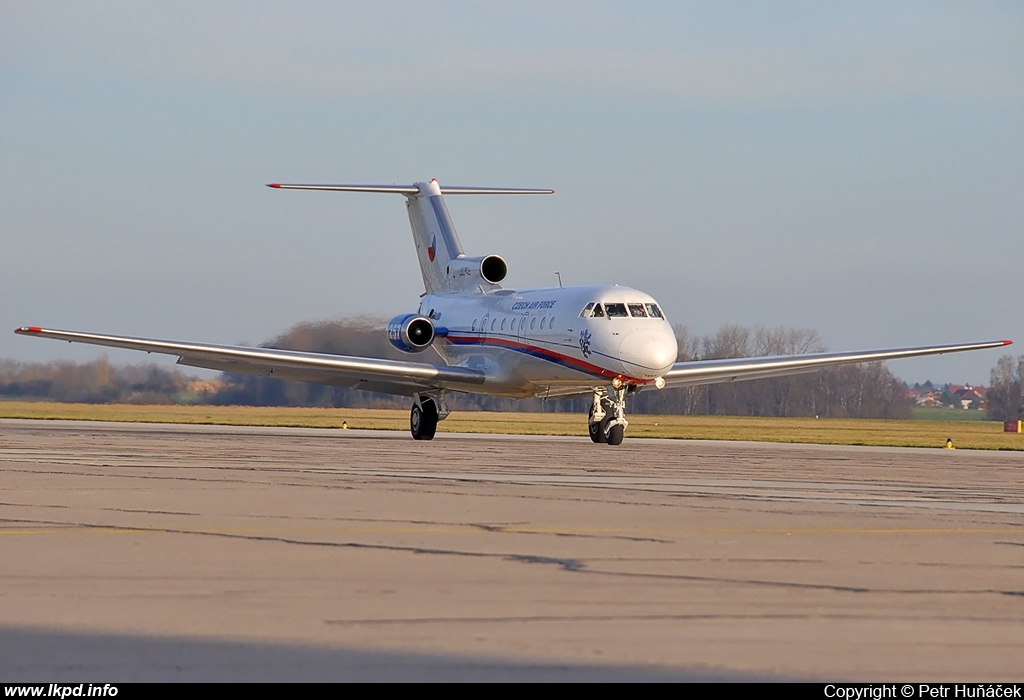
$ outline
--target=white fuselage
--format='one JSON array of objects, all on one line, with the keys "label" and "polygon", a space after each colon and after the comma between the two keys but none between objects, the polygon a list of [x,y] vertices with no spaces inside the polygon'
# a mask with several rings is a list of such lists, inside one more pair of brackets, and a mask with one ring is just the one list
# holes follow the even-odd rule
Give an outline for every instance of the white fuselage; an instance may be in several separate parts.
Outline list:
[{"label": "white fuselage", "polygon": [[[428,294],[422,298],[419,311],[443,331],[433,345],[448,363],[484,370],[495,380],[488,382],[490,392],[510,396],[557,396],[606,385],[617,379],[639,387],[654,381],[669,371],[677,357],[677,342],[673,331],[652,296],[626,286],[596,286],[518,290],[501,289],[485,292],[448,292]],[[588,307],[600,304],[602,316],[593,316]],[[619,312],[624,315],[609,315],[604,308]]]}]

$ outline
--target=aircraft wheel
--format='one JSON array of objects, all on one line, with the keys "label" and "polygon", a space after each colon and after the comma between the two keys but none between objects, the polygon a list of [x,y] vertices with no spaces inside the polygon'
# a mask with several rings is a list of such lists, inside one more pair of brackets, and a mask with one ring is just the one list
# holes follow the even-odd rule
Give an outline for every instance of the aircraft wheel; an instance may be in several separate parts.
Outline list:
[{"label": "aircraft wheel", "polygon": [[620,424],[612,427],[609,431],[607,437],[607,443],[610,445],[619,445],[622,443],[624,435],[624,426]]},{"label": "aircraft wheel", "polygon": [[595,443],[603,443],[607,441],[603,429],[602,422],[594,422],[593,417],[594,412],[592,407],[588,419],[588,430],[591,440]]},{"label": "aircraft wheel", "polygon": [[438,419],[437,408],[432,400],[428,400],[418,404],[414,404],[411,411],[410,420],[410,427],[413,438],[417,440],[431,440],[435,436]]}]

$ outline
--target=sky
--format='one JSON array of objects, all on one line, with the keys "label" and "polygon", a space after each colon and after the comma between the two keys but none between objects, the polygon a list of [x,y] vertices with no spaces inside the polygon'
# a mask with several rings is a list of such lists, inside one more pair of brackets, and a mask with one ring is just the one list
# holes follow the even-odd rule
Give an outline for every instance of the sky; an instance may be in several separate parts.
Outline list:
[{"label": "sky", "polygon": [[[14,336],[20,325],[222,343],[263,343],[298,322],[365,314],[385,318],[415,310],[422,287],[402,198],[396,195],[274,191],[269,182],[410,183],[436,177],[442,184],[555,188],[553,197],[448,197],[448,207],[468,255],[500,254],[509,262],[508,288],[565,284],[616,283],[642,289],[658,298],[670,321],[707,335],[725,324],[816,329],[832,351],[1010,338],[1024,349],[1024,2],[378,2],[67,2],[4,0],[0,33],[0,358],[32,361],[109,359],[120,364],[157,360],[156,356]],[[986,384],[1000,350],[889,363],[905,380]]]}]

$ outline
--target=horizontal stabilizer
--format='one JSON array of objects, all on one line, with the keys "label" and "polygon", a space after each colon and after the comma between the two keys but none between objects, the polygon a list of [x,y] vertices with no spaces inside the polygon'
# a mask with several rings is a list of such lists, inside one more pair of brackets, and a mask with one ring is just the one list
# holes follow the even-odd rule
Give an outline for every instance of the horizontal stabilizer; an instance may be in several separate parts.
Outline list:
[{"label": "horizontal stabilizer", "polygon": [[[408,196],[420,193],[421,189],[415,185],[379,185],[357,184],[293,184],[271,183],[268,187],[280,189],[295,189],[329,191],[365,192],[378,193],[394,193]],[[444,186],[440,188],[441,194],[553,194],[555,190],[549,189],[514,188],[472,187],[454,187]]]},{"label": "horizontal stabilizer", "polygon": [[[410,185],[336,184],[293,184],[271,183],[268,187],[280,189],[403,194],[406,198],[406,205],[426,292],[477,289],[481,291],[498,288],[498,283],[506,271],[501,260],[503,270],[497,278],[462,275],[460,271],[472,269],[466,258],[445,204],[443,194],[553,194],[554,190],[549,189],[441,186],[435,178],[427,182],[416,182]],[[458,262],[459,270],[453,269],[452,262]],[[497,256],[488,256],[488,259],[502,260]]]}]

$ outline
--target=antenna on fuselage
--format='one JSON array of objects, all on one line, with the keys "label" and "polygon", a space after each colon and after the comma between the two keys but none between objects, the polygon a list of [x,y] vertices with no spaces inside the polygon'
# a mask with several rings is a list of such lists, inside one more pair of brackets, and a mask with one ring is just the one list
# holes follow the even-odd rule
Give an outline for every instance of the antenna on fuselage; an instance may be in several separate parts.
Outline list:
[{"label": "antenna on fuselage", "polygon": [[555,273],[558,279],[560,289],[564,287],[563,286],[559,271],[556,271]]}]

